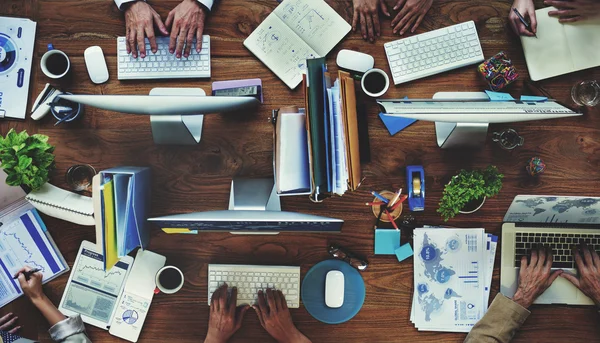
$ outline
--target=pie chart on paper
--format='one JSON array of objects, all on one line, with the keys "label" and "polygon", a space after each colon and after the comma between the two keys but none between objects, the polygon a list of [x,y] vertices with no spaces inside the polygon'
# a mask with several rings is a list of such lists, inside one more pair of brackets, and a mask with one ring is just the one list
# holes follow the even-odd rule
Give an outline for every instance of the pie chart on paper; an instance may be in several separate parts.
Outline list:
[{"label": "pie chart on paper", "polygon": [[134,310],[127,310],[123,313],[122,317],[123,321],[128,324],[132,325],[133,324],[137,321],[139,317],[138,313]]}]

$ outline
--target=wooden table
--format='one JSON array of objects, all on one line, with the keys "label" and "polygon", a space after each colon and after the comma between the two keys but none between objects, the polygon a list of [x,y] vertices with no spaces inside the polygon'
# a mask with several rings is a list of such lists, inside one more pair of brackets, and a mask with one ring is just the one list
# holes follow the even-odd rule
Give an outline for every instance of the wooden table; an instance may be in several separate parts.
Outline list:
[{"label": "wooden table", "polygon": [[[366,303],[356,317],[344,324],[329,326],[315,320],[303,308],[291,310],[295,324],[315,342],[462,342],[464,334],[418,332],[409,321],[413,284],[413,259],[399,264],[393,256],[373,256],[373,216],[363,203],[371,198],[368,191],[405,187],[405,165],[422,164],[426,171],[427,211],[415,215],[419,223],[439,224],[443,222],[435,211],[445,183],[458,169],[497,165],[506,176],[500,196],[488,200],[479,213],[450,220],[449,225],[461,227],[481,227],[500,236],[502,218],[515,194],[555,194],[600,196],[600,114],[590,109],[583,117],[492,126],[489,133],[512,126],[525,138],[525,146],[512,152],[503,151],[489,140],[487,145],[478,151],[448,151],[437,148],[433,123],[419,122],[391,138],[378,118],[374,101],[366,101],[372,161],[362,166],[366,178],[359,191],[315,205],[304,196],[281,198],[284,210],[344,218],[343,234],[283,234],[274,237],[238,236],[215,233],[169,236],[153,230],[150,249],[168,257],[168,262],[184,270],[186,286],[174,296],[157,295],[139,341],[144,342],[196,342],[202,340],[207,330],[207,264],[212,263],[241,263],[301,265],[303,274],[313,265],[327,258],[326,246],[332,241],[368,257],[371,266],[363,274],[367,291]],[[209,93],[212,81],[259,77],[263,80],[265,102],[256,113],[240,116],[213,115],[206,117],[202,141],[198,146],[154,146],[148,117],[119,114],[87,107],[81,121],[55,127],[51,115],[40,121],[0,121],[0,133],[5,134],[10,128],[48,135],[56,148],[56,169],[50,182],[65,188],[64,174],[69,166],[85,162],[100,170],[123,165],[151,166],[153,174],[152,215],[226,209],[232,177],[268,177],[272,175],[272,126],[267,120],[271,109],[286,105],[302,105],[303,97],[301,90],[291,91],[241,44],[278,3],[273,0],[225,0],[216,6],[205,30],[212,40],[212,80],[118,81],[116,66],[116,37],[125,33],[123,16],[110,0],[0,0],[0,14],[30,18],[38,22],[29,105],[49,80],[39,70],[39,61],[49,42],[71,56],[72,78],[55,84],[76,94],[147,94],[152,87],[201,87]],[[506,22],[511,0],[435,0],[418,33],[474,19],[486,58],[504,49],[513,60],[521,77],[509,90],[518,96],[528,75],[519,41],[509,30]],[[599,318],[594,307],[533,306],[530,318],[514,340],[520,342],[566,342],[600,340]],[[473,66],[390,88],[386,97],[431,97],[436,91],[480,91],[485,86]],[[72,265],[81,240],[95,240],[94,230],[44,216],[45,222],[67,261]],[[389,20],[383,20],[383,36],[373,44],[364,42],[358,34],[351,34],[329,54],[330,68],[335,69],[334,57],[341,48],[358,50],[375,56],[376,65],[390,73],[382,44],[393,39]],[[48,342],[47,324],[26,299],[19,299],[0,311],[17,313],[25,324],[23,335]],[[103,47],[111,77],[109,82],[95,86],[88,78],[83,58],[84,49],[94,44]],[[557,100],[570,104],[570,87],[578,80],[600,77],[598,68],[541,82]],[[251,310],[231,342],[272,342]],[[540,179],[531,179],[523,172],[526,161],[534,155],[542,157],[549,168]],[[68,278],[67,274],[45,286],[47,295],[58,305]],[[353,8],[350,0],[327,1],[350,22]],[[88,326],[89,336],[96,342],[119,341],[104,331]],[[179,1],[151,1],[163,19]],[[499,289],[499,268],[495,269],[492,287],[492,297]]]}]

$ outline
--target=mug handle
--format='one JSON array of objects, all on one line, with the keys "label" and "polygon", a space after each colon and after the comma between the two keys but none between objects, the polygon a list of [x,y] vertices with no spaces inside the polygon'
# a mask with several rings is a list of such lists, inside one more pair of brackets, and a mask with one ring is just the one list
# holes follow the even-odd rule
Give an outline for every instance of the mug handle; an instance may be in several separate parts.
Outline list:
[{"label": "mug handle", "polygon": [[54,50],[54,47],[52,43],[48,43],[47,46],[48,51],[53,50]]}]

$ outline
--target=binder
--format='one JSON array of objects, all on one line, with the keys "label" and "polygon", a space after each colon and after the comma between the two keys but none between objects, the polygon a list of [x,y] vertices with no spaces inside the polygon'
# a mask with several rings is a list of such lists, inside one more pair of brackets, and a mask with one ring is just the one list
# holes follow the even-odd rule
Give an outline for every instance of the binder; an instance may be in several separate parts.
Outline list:
[{"label": "binder", "polygon": [[143,167],[118,167],[100,172],[94,179],[92,183],[93,189],[93,201],[96,213],[100,213],[96,218],[96,236],[98,248],[104,257],[104,267],[107,271],[122,257],[139,247],[143,250],[148,246],[150,237],[147,223],[150,201],[150,184],[151,172],[149,168]]}]

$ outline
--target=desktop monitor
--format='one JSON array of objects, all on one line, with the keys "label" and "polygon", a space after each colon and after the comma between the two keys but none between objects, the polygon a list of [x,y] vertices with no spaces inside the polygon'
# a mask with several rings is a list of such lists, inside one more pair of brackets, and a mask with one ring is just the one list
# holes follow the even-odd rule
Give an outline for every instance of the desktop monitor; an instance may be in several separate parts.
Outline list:
[{"label": "desktop monitor", "polygon": [[189,233],[212,232],[229,232],[233,234],[277,234],[281,232],[340,232],[344,221],[340,219],[291,212],[281,211],[279,198],[274,187],[273,179],[236,179],[232,181],[230,195],[229,210],[213,211],[171,215],[147,219],[157,225],[166,232],[184,232]]}]

